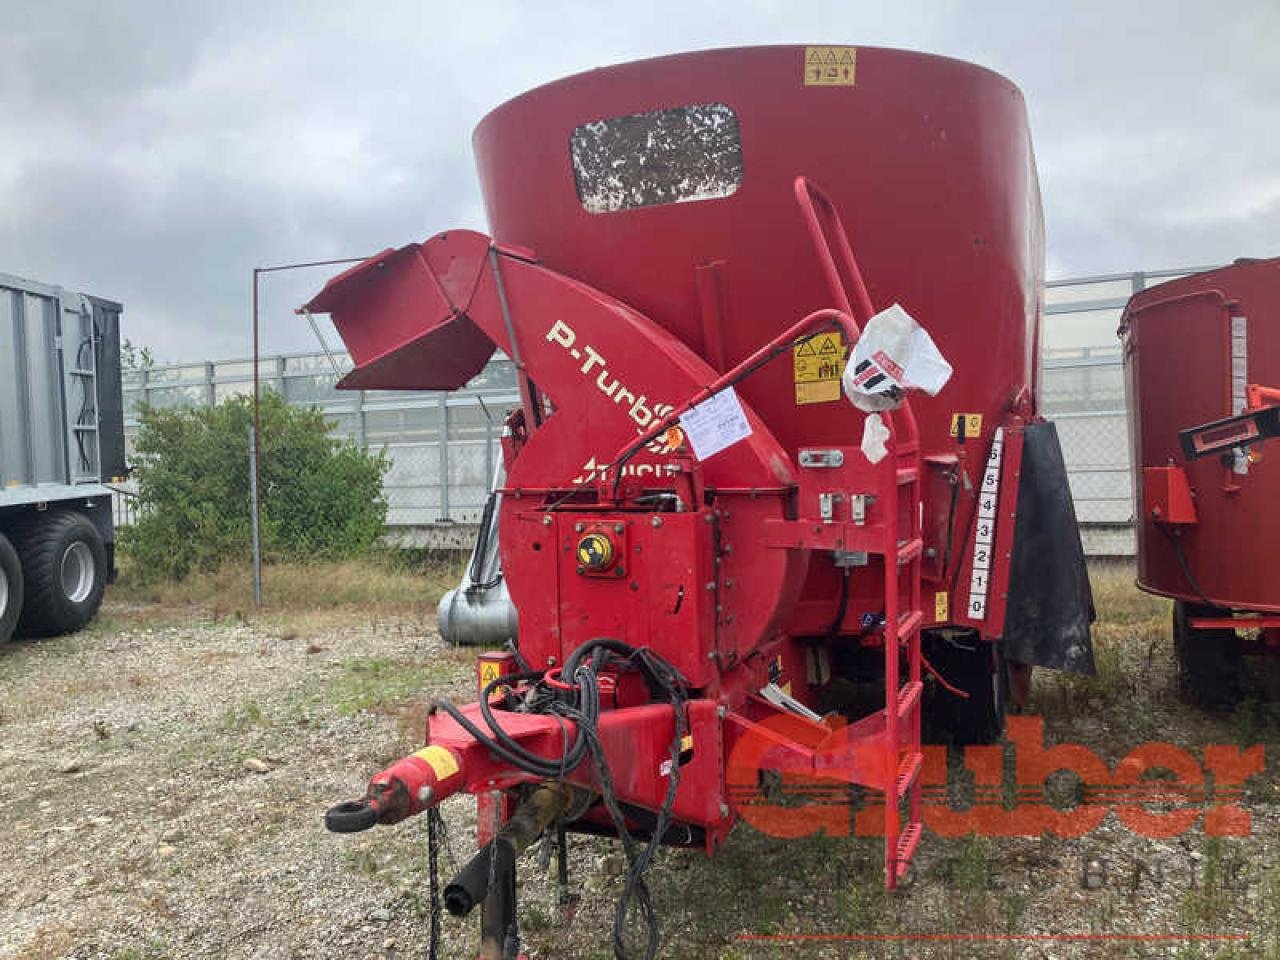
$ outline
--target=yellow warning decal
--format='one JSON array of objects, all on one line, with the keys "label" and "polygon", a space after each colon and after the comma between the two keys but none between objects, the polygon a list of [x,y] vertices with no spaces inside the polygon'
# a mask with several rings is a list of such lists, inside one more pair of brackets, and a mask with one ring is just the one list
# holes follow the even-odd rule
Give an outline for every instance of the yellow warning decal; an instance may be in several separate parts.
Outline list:
[{"label": "yellow warning decal", "polygon": [[479,673],[478,671],[479,685],[481,690],[490,683],[496,680],[501,674],[501,665],[493,661],[481,661],[479,665]]},{"label": "yellow warning decal", "polygon": [[692,734],[684,735],[681,740],[680,749],[682,753],[693,749],[694,740]]},{"label": "yellow warning decal", "polygon": [[439,745],[431,745],[420,750],[412,755],[427,763],[432,769],[438,781],[443,781],[458,773],[459,767],[457,760],[451,752]]},{"label": "yellow warning decal", "polygon": [[950,437],[959,437],[960,425],[963,420],[964,434],[966,438],[974,438],[980,436],[982,429],[983,415],[979,413],[952,413],[950,428]]},{"label": "yellow warning decal", "polygon": [[805,86],[853,86],[855,82],[856,48],[844,46],[810,46],[805,48],[804,79]]},{"label": "yellow warning decal", "polygon": [[935,592],[935,614],[934,618],[935,622],[946,622],[949,618],[949,596],[947,592],[943,591]]},{"label": "yellow warning decal", "polygon": [[796,404],[800,405],[835,401],[841,397],[841,375],[843,371],[847,348],[842,336],[837,330],[816,335],[801,342],[793,348],[793,364]]}]

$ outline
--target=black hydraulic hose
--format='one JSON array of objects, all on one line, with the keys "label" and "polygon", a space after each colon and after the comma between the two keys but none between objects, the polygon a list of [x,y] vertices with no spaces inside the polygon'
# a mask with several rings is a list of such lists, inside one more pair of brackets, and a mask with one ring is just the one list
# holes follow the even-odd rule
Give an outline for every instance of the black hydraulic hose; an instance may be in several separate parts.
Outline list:
[{"label": "black hydraulic hose", "polygon": [[474,547],[467,577],[471,580],[471,589],[482,592],[496,587],[504,577],[500,568],[492,578],[483,581],[480,579],[492,534],[493,515],[499,498],[499,493],[491,493],[485,504],[480,522],[477,541]]},{"label": "black hydraulic hose", "polygon": [[562,758],[549,759],[527,749],[505,731],[494,715],[489,701],[487,685],[479,700],[480,711],[495,740],[502,744],[509,752],[523,761],[515,765],[530,772],[538,772],[551,777],[558,776],[560,772],[574,769],[585,754],[586,744],[581,730],[578,731],[572,744],[564,753]]},{"label": "black hydraulic hose", "polygon": [[1157,520],[1154,525],[1170,542],[1181,570],[1188,584],[1196,595],[1201,599],[1204,604],[1211,607],[1216,606],[1206,595],[1191,571],[1181,544],[1180,537]]},{"label": "black hydraulic hose", "polygon": [[563,673],[573,676],[584,659],[598,649],[603,649],[627,659],[634,657],[638,653],[638,649],[624,642],[610,638],[595,638],[583,644],[574,650],[566,660]]},{"label": "black hydraulic hose", "polygon": [[[643,956],[648,960],[656,957],[660,938],[656,913],[643,877],[672,821],[675,798],[679,786],[681,745],[688,731],[686,683],[676,668],[652,651],[609,638],[596,638],[581,645],[567,657],[560,676],[575,694],[573,699],[552,699],[545,707],[546,712],[576,723],[576,737],[558,758],[543,757],[526,749],[502,729],[488,701],[497,686],[545,679],[545,675],[533,670],[499,677],[483,686],[479,703],[490,736],[448,701],[438,700],[435,704],[502,761],[534,775],[560,781],[589,753],[592,758],[601,798],[627,851],[628,867],[626,881],[615,912],[613,937],[615,957],[625,960],[629,956],[623,937],[633,907],[638,908],[647,933]],[[597,672],[615,657],[639,669],[656,695],[665,695],[674,710],[674,733],[670,748],[671,769],[665,794],[649,842],[640,849],[628,831],[624,815],[619,808],[598,727],[600,712]],[[445,891],[446,906],[455,916],[467,913],[487,895],[490,878],[511,868],[519,848],[497,841],[478,853]]]},{"label": "black hydraulic hose", "polygon": [[562,758],[549,759],[530,752],[508,735],[497,722],[488,703],[492,691],[498,686],[520,681],[541,679],[543,674],[535,672],[502,675],[484,686],[479,700],[482,714],[493,735],[486,734],[453,704],[443,699],[435,701],[434,706],[450,715],[469,734],[510,765],[538,776],[555,777],[563,770],[571,770],[580,762],[586,744],[579,745],[581,734]]}]

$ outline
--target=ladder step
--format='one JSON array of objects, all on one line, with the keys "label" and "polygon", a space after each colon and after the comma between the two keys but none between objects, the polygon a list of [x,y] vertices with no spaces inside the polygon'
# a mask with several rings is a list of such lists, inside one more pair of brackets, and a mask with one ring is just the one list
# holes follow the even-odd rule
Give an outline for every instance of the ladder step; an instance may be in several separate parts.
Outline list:
[{"label": "ladder step", "polygon": [[905,722],[918,707],[920,703],[924,684],[920,681],[909,681],[900,688],[897,707],[900,720]]},{"label": "ladder step", "polygon": [[899,617],[898,624],[898,636],[899,640],[909,637],[919,629],[922,624],[923,616],[921,611],[915,610],[902,613]]},{"label": "ladder step", "polygon": [[895,782],[896,797],[901,800],[909,791],[919,776],[923,763],[923,755],[916,750],[905,754],[900,762]]},{"label": "ladder step", "polygon": [[909,824],[901,834],[898,840],[895,853],[894,867],[897,879],[902,879],[905,875],[923,834],[923,824],[918,821]]},{"label": "ladder step", "polygon": [[906,468],[898,468],[896,472],[896,479],[899,486],[908,485],[914,483],[918,480],[918,469],[913,467]]},{"label": "ladder step", "polygon": [[898,544],[898,562],[900,565],[914,560],[920,556],[923,548],[923,544],[921,538],[916,538]]}]

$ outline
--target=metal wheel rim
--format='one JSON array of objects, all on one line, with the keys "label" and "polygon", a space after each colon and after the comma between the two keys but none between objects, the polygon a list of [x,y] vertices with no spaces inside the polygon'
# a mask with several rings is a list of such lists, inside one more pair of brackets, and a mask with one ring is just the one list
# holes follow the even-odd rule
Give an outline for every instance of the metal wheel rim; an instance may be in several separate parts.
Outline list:
[{"label": "metal wheel rim", "polygon": [[0,565],[0,618],[8,611],[9,597],[9,578],[6,570]]},{"label": "metal wheel rim", "polygon": [[91,550],[88,545],[82,541],[76,541],[68,546],[62,557],[60,574],[64,594],[72,603],[81,603],[89,597],[93,590],[96,571],[96,564]]}]

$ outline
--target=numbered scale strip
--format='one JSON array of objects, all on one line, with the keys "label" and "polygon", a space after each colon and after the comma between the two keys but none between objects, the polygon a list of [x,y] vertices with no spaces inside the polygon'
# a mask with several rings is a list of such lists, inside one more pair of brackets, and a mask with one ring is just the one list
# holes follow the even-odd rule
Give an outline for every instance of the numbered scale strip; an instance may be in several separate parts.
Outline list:
[{"label": "numbered scale strip", "polygon": [[998,428],[994,434],[991,449],[987,459],[980,490],[967,614],[970,619],[980,621],[985,619],[990,581],[990,573],[994,551],[994,539],[997,517],[1003,445],[1003,428]]}]

